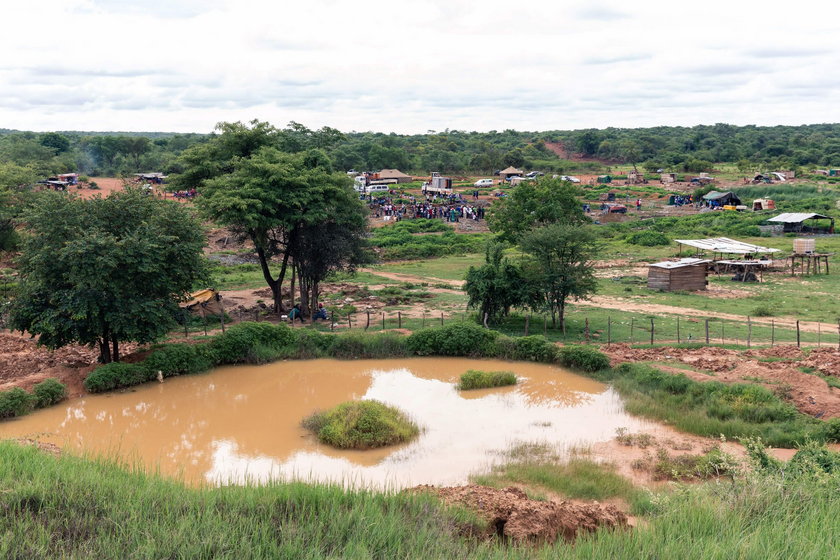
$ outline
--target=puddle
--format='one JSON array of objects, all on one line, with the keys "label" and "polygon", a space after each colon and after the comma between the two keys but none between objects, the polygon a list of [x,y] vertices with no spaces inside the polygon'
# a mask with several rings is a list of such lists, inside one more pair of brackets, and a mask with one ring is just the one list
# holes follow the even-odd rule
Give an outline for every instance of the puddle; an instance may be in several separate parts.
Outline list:
[{"label": "puddle", "polygon": [[[397,488],[419,484],[459,484],[467,481],[468,474],[484,470],[512,445],[523,442],[543,442],[561,448],[611,439],[617,427],[637,428],[647,424],[626,414],[617,393],[603,384],[556,367],[539,364],[456,358],[416,358],[408,359],[343,361],[331,360],[288,361],[259,366],[225,367],[207,374],[167,379],[164,384],[148,384],[129,391],[83,398],[0,424],[0,438],[33,437],[79,452],[112,454],[193,484],[260,482],[273,478],[336,481],[353,485]],[[351,399],[375,399],[401,408],[425,430],[417,439],[404,445],[365,451],[341,451],[321,444],[298,424],[303,417]],[[452,386],[467,369],[512,371],[524,379],[517,386],[458,393]]]}]

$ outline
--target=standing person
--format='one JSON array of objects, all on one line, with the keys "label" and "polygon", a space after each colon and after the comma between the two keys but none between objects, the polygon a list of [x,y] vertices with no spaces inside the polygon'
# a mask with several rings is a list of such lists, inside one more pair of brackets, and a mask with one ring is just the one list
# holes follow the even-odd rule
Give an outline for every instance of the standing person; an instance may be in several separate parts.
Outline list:
[{"label": "standing person", "polygon": [[641,210],[642,203],[641,198],[638,198],[636,202],[636,206],[638,212],[639,211]]}]

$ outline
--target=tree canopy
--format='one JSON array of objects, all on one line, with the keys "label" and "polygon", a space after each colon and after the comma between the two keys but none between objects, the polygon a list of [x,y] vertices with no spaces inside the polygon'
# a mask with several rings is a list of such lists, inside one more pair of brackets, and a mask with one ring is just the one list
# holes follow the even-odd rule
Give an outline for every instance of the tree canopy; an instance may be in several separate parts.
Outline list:
[{"label": "tree canopy", "polygon": [[179,302],[206,276],[206,270],[202,250],[205,242],[201,226],[183,206],[151,197],[135,188],[103,198],[86,200],[56,192],[43,192],[25,212],[22,219],[27,231],[22,248],[19,293],[12,305],[10,319],[12,328],[40,336],[38,342],[53,349],[73,342],[99,346],[101,362],[119,361],[119,343],[127,341],[149,343],[159,339],[175,326]]},{"label": "tree canopy", "polygon": [[526,181],[519,184],[508,196],[497,201],[488,213],[488,224],[493,232],[498,233],[501,239],[512,242],[518,242],[522,235],[536,227],[556,223],[582,224],[590,221],[585,215],[578,197],[579,189],[571,183],[558,179],[544,178],[538,181]]},{"label": "tree canopy", "polygon": [[464,289],[469,297],[468,306],[479,310],[481,321],[492,322],[502,316],[507,315],[511,308],[522,306],[529,301],[529,288],[526,283],[520,266],[503,257],[504,244],[491,242],[487,245],[485,257],[485,264],[479,267],[470,267],[466,275]]}]

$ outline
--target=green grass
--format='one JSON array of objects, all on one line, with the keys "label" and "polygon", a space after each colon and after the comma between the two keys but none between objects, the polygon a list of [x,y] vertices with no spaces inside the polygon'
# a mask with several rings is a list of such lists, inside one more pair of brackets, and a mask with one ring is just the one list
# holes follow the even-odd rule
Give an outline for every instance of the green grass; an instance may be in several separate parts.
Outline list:
[{"label": "green grass", "polygon": [[368,449],[406,442],[418,435],[420,430],[417,425],[398,409],[373,400],[344,402],[327,411],[317,412],[302,421],[302,425],[315,433],[321,442],[343,449]]},{"label": "green grass", "polygon": [[492,371],[470,370],[461,375],[458,389],[463,390],[467,390],[489,388],[513,385],[517,384],[517,377],[513,372],[507,371]]},{"label": "green grass", "polygon": [[386,272],[414,275],[426,278],[449,280],[463,280],[469,266],[481,266],[485,259],[484,255],[479,253],[444,257],[419,261],[414,261],[402,263],[385,264],[374,267],[374,271],[379,270]]}]

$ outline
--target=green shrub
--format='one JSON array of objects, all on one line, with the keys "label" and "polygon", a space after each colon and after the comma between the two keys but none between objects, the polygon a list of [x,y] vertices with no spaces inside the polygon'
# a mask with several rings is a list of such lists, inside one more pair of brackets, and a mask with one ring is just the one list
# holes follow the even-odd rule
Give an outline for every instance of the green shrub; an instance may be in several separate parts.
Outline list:
[{"label": "green shrub", "polygon": [[128,387],[149,381],[155,378],[156,372],[151,372],[142,365],[138,364],[118,363],[108,363],[97,368],[87,376],[84,382],[85,389],[92,393],[104,392],[118,388]]},{"label": "green shrub", "polygon": [[517,378],[513,372],[505,371],[495,371],[491,372],[476,370],[469,370],[461,376],[457,389],[464,390],[490,388],[517,384]]},{"label": "green shrub", "polygon": [[472,323],[453,323],[440,327],[432,327],[419,330],[408,337],[408,346],[411,351],[418,355],[469,356],[490,356],[495,355],[496,348],[494,342],[499,333],[484,328]]},{"label": "green shrub", "polygon": [[645,231],[638,231],[627,236],[626,241],[631,244],[643,246],[655,246],[670,245],[670,239],[662,233],[654,231],[647,230]]},{"label": "green shrub", "polygon": [[766,304],[763,304],[753,308],[751,315],[757,317],[770,317],[775,315],[774,311]]},{"label": "green shrub", "polygon": [[821,471],[827,473],[840,473],[840,453],[834,452],[830,450],[823,445],[812,442],[806,442],[791,459],[787,465],[789,470],[796,474],[811,474]]},{"label": "green shrub", "polygon": [[395,333],[387,333],[369,334],[354,332],[337,335],[330,349],[330,356],[340,359],[351,359],[360,358],[364,359],[402,357],[410,355],[406,337]]},{"label": "green shrub", "polygon": [[32,411],[35,407],[39,398],[19,387],[16,387],[9,390],[0,392],[0,418],[7,418],[25,415]]},{"label": "green shrub", "polygon": [[559,348],[559,362],[565,366],[577,368],[589,372],[594,372],[609,368],[610,365],[609,358],[598,350],[587,346],[570,345]]},{"label": "green shrub", "polygon": [[523,337],[515,338],[514,341],[515,350],[513,360],[542,362],[547,363],[554,362],[557,358],[559,348],[555,345],[551,343],[542,335],[534,335]]},{"label": "green shrub", "polygon": [[33,388],[33,393],[37,399],[37,407],[42,408],[56,404],[67,397],[67,392],[66,387],[55,378],[49,378],[37,384]]},{"label": "green shrub", "polygon": [[343,402],[329,411],[315,413],[302,422],[302,426],[316,433],[321,442],[340,448],[367,449],[405,442],[419,434],[419,428],[398,409],[373,400]]},{"label": "green shrub", "polygon": [[154,351],[144,361],[144,367],[154,375],[159,371],[166,377],[195,373],[208,370],[215,365],[214,355],[206,345],[173,344]]},{"label": "green shrub", "polygon": [[224,333],[215,337],[208,345],[215,356],[216,364],[230,364],[255,362],[258,363],[272,352],[279,356],[283,348],[293,343],[296,337],[292,329],[282,324],[275,325],[265,322],[245,322],[232,326]]},{"label": "green shrub", "polygon": [[337,335],[329,334],[323,334],[315,330],[309,329],[294,329],[295,341],[280,352],[280,357],[291,359],[310,359],[321,358],[330,355],[330,349]]},{"label": "green shrub", "polygon": [[840,417],[836,417],[828,420],[824,423],[823,428],[824,436],[826,441],[840,443]]}]

